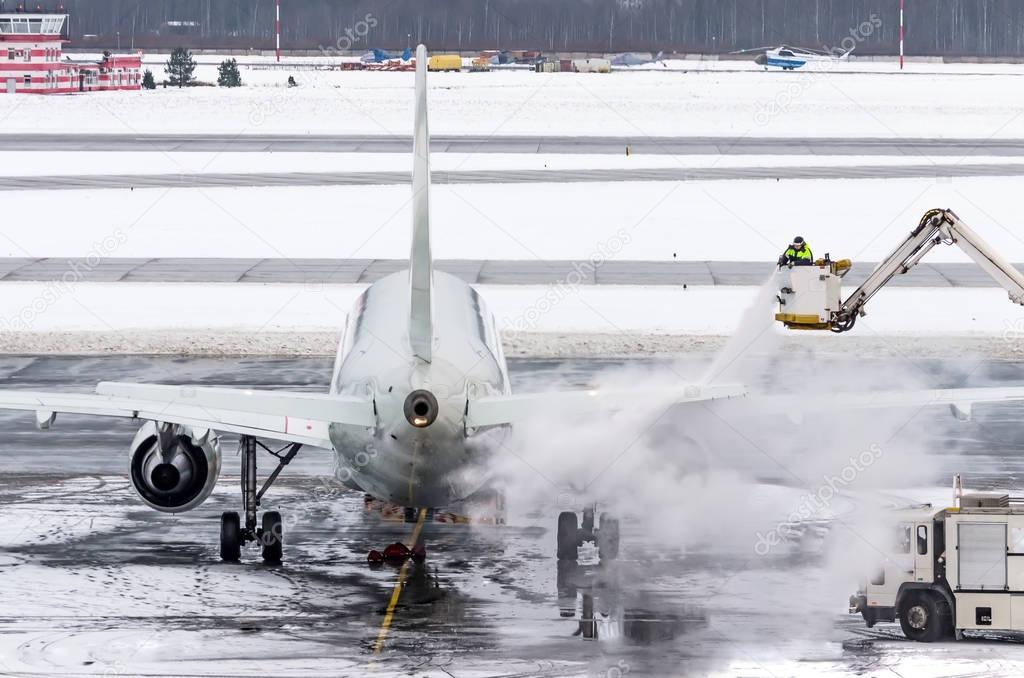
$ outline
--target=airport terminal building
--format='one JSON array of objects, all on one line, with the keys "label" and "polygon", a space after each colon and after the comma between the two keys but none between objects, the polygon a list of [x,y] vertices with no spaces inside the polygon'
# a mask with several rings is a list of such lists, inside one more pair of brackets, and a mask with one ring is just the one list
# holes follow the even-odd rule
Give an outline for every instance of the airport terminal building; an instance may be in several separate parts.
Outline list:
[{"label": "airport terminal building", "polygon": [[15,13],[0,15],[0,93],[65,94],[93,91],[141,89],[142,75],[141,53],[126,55],[114,55],[107,53],[98,60],[72,60],[63,56],[62,49],[67,40],[65,30],[68,14],[44,14]]}]

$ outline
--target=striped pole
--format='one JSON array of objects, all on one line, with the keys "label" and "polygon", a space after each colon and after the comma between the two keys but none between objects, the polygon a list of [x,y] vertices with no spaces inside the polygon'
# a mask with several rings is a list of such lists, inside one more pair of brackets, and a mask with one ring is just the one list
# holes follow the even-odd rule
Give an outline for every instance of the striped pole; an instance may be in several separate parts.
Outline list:
[{"label": "striped pole", "polygon": [[905,0],[900,0],[900,17],[899,40],[900,69],[903,70],[904,66],[904,8]]},{"label": "striped pole", "polygon": [[275,36],[276,40],[276,61],[279,63],[281,59],[280,34],[280,0],[276,0]]}]

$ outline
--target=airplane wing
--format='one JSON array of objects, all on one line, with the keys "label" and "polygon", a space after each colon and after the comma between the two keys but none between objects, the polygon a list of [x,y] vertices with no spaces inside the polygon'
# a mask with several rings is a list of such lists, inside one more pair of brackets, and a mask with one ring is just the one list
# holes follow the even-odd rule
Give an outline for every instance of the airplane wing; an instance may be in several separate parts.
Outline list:
[{"label": "airplane wing", "polygon": [[672,390],[631,389],[617,390],[579,390],[509,395],[488,396],[468,401],[466,427],[471,428],[516,423],[535,417],[540,412],[555,411],[568,414],[625,409],[639,402],[658,403],[663,401],[667,407],[676,404],[710,401],[744,396],[748,391],[742,385],[702,385],[688,384]]},{"label": "airplane wing", "polygon": [[796,396],[786,395],[771,396],[765,395],[752,396],[729,403],[715,403],[711,406],[717,411],[744,414],[778,414],[797,419],[807,414],[826,413],[841,413],[846,411],[859,410],[926,407],[942,405],[948,406],[953,414],[963,421],[971,418],[974,405],[1007,402],[1024,402],[1024,387],[989,387],[984,388],[966,388],[898,391],[879,391],[856,393],[820,394]]},{"label": "airplane wing", "polygon": [[328,449],[332,447],[328,432],[330,423],[369,427],[377,425],[373,401],[350,396],[204,387],[151,385],[107,382],[98,385],[95,394],[80,394],[8,390],[0,391],[0,409],[34,411],[39,428],[49,428],[58,413],[81,414],[158,421],[239,434],[256,436]]},{"label": "airplane wing", "polygon": [[665,403],[665,407],[702,405],[717,412],[741,415],[782,415],[795,420],[809,414],[869,409],[907,408],[946,405],[961,421],[971,418],[973,405],[981,403],[1024,402],[1024,387],[1004,387],[872,392],[806,396],[751,394],[741,385],[689,385],[677,391],[628,390],[624,391],[575,391],[483,397],[468,402],[466,425],[470,428],[508,424],[524,421],[543,412],[557,411],[569,414],[590,411],[626,409],[639,403]]}]

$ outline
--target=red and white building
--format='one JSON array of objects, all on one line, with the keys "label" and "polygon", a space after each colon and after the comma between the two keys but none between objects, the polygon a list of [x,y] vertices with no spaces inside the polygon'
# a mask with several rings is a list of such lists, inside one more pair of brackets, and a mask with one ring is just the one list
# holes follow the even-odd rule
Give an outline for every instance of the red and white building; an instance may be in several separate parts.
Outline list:
[{"label": "red and white building", "polygon": [[63,30],[68,18],[68,14],[51,14],[16,13],[0,15],[0,93],[66,94],[80,92],[110,90],[140,90],[142,81],[142,53],[127,55],[104,55],[101,60],[72,60],[63,56],[62,49],[66,41]]}]

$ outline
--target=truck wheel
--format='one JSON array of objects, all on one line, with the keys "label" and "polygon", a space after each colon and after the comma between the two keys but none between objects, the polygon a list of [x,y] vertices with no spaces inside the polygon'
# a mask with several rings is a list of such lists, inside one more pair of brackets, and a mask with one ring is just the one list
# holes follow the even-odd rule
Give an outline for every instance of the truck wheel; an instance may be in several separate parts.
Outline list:
[{"label": "truck wheel", "polygon": [[902,630],[908,639],[921,642],[933,642],[944,637],[949,618],[942,614],[936,596],[925,593],[908,594],[901,603],[899,610],[899,619]]}]

